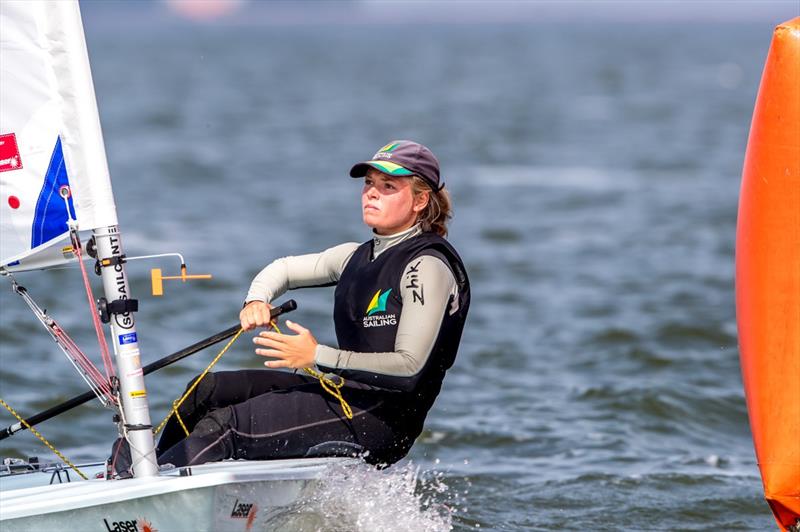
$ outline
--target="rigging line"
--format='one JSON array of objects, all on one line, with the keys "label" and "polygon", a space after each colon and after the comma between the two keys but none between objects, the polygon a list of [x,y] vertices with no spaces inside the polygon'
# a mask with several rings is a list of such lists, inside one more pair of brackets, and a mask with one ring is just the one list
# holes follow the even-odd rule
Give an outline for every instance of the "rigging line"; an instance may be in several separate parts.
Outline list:
[{"label": "rigging line", "polygon": [[89,478],[80,470],[48,441],[44,438],[40,432],[31,426],[9,405],[0,397],[0,403],[21,423],[25,426],[60,459],[71,468],[80,476],[85,480]]},{"label": "rigging line", "polygon": [[[314,378],[318,379],[320,386],[328,393],[339,401],[344,415],[349,419],[353,419],[353,414],[352,409],[348,403],[344,398],[341,389],[345,385],[345,380],[340,376],[334,375],[339,380],[335,381],[328,375],[318,372],[311,368],[303,368],[304,372]],[[276,320],[272,320],[270,324],[275,331],[282,334]]]},{"label": "rigging line", "polygon": [[61,338],[65,345],[66,349],[70,349],[71,355],[67,357],[73,365],[79,372],[105,406],[108,406],[113,400],[111,388],[108,383],[94,365],[80,350],[71,338],[59,327],[57,333]]},{"label": "rigging line", "polygon": [[335,381],[326,374],[319,373],[311,368],[303,368],[306,373],[319,380],[320,385],[324,390],[335,398],[339,400],[344,415],[349,419],[353,419],[353,414],[352,409],[343,396],[341,390],[345,383],[344,379],[338,375],[338,382]]},{"label": "rigging line", "polygon": [[[179,415],[177,410],[185,400],[220,359],[240,336],[245,331],[241,327],[210,363],[179,400],[175,401],[171,410],[157,428],[153,431],[154,435],[159,433],[163,429],[167,422],[173,414]],[[182,420],[178,420],[187,436],[190,435]]]},{"label": "rigging line", "polygon": [[13,288],[15,292],[21,295],[29,307],[70,361],[74,364],[77,362],[87,370],[84,373],[84,378],[89,377],[94,383],[93,388],[101,388],[105,394],[110,393],[110,389],[102,375],[85,355],[81,351],[74,342],[52,317],[48,316],[33,300],[24,288],[18,285],[15,278],[11,276]]},{"label": "rigging line", "polygon": [[61,327],[54,323],[53,332],[56,337],[62,341],[66,348],[70,350],[70,352],[76,355],[75,357],[90,375],[98,384],[99,387],[104,387],[110,391],[110,388],[105,380],[103,376],[93,363],[85,356],[77,345],[66,333]]},{"label": "rigging line", "polygon": [[[154,435],[158,434],[164,427],[172,416],[175,415],[178,422],[187,437],[191,434],[190,433],[179,413],[178,409],[185,400],[194,390],[213,367],[245,330],[240,328],[235,335],[217,355],[181,397],[173,402],[172,409],[153,432]],[[338,376],[338,381],[335,381],[326,374],[322,374],[310,368],[303,368],[306,373],[318,380],[322,389],[331,395],[339,401],[344,415],[349,419],[353,419],[354,415],[350,406],[343,396],[341,389],[344,385],[345,381],[342,377]],[[281,333],[276,320],[274,319],[269,323],[276,332]]]},{"label": "rigging line", "polygon": [[90,374],[89,368],[84,367],[75,357],[67,355],[67,358],[82,378],[88,384],[90,388],[105,406],[106,403],[103,397],[105,391],[100,389],[100,387],[95,383],[94,379]]},{"label": "rigging line", "polygon": [[111,393],[110,387],[100,372],[89,359],[85,356],[77,345],[58,324],[53,321],[51,328],[56,341],[62,346],[62,348],[69,351],[69,358],[75,363],[79,364],[85,375],[94,382],[96,387],[102,389],[104,394]]},{"label": "rigging line", "polygon": [[[15,277],[11,273],[7,274],[11,280],[14,292],[21,296],[34,314],[76,369],[81,375],[104,406],[108,406],[115,399],[111,393],[111,387],[99,371],[90,360],[57,322],[36,304],[25,288],[18,284]],[[103,399],[104,394],[108,399]]]},{"label": "rigging line", "polygon": [[71,226],[70,232],[73,249],[79,264],[91,312],[92,319],[100,348],[107,379],[110,381],[115,374],[114,368],[102,326],[96,309],[94,297],[85,266],[82,259],[81,246],[76,226]]},{"label": "rigging line", "polygon": [[[134,472],[136,470],[136,466],[141,463],[146,461],[156,466],[156,469],[158,469],[157,459],[153,460],[149,459],[148,456],[141,452],[138,448],[133,445],[126,430],[126,433],[124,439],[128,444],[131,455],[131,468]],[[134,454],[133,450],[142,458],[134,462]]]},{"label": "rigging line", "polygon": [[190,433],[178,410],[178,408],[182,402],[181,398],[173,401],[172,410],[177,421],[187,437],[188,437]]},{"label": "rigging line", "polygon": [[[124,408],[120,408],[119,411],[120,418],[121,436],[128,444],[131,455],[131,469],[134,470],[136,465],[142,462],[142,460],[146,460],[155,465],[158,470],[157,457],[155,460],[151,460],[142,452],[136,447],[133,444],[129,436],[129,433],[127,429],[127,421],[125,415]],[[134,463],[134,452],[135,450],[142,459]],[[116,462],[116,454],[113,461]],[[112,472],[114,470],[112,466]]]}]

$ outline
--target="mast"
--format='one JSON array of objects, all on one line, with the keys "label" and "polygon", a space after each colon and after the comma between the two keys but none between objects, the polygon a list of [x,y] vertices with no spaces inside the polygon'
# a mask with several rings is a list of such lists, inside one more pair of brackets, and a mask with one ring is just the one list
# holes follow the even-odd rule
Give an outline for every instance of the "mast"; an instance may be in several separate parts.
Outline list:
[{"label": "mast", "polygon": [[[0,271],[19,271],[56,266],[81,257],[64,252],[63,243],[79,230],[93,231],[105,294],[98,304],[102,320],[110,325],[119,379],[120,424],[130,443],[134,477],[157,476],[158,470],[134,317],[135,303],[131,296],[124,266],[125,262],[79,6],[77,0],[50,0],[34,2],[4,2],[0,11],[0,185],[4,200],[0,207]],[[53,201],[60,193],[65,202]]]},{"label": "mast", "polygon": [[122,433],[127,437],[131,450],[132,466],[134,477],[154,476],[158,474],[154,442],[134,315],[135,310],[125,269],[125,261],[105,154],[104,146],[79,6],[76,2],[51,2],[47,7],[47,17],[57,17],[64,29],[51,25],[51,33],[59,36],[70,53],[66,55],[65,64],[67,68],[58,71],[61,75],[74,81],[83,90],[69,100],[73,104],[63,107],[65,122],[80,129],[83,137],[80,147],[71,151],[72,158],[83,163],[86,172],[74,172],[74,179],[80,182],[85,176],[91,180],[90,186],[93,195],[101,194],[95,199],[114,215],[106,217],[110,223],[89,225],[93,230],[105,297],[98,302],[101,319],[110,326],[120,388],[119,395]]},{"label": "mast", "polygon": [[105,297],[98,302],[102,320],[107,322],[111,329],[120,389],[121,426],[130,446],[134,477],[154,476],[158,474],[153,433],[142,366],[134,315],[137,305],[136,300],[132,298],[125,268],[125,259],[118,225],[93,230]]}]

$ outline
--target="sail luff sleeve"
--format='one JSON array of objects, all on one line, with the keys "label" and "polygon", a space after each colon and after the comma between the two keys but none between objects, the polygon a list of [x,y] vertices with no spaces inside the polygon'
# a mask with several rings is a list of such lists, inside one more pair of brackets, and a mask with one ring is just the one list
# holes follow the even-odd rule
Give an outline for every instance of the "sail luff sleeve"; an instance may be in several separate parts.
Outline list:
[{"label": "sail luff sleeve", "polygon": [[79,224],[82,230],[117,225],[117,218],[95,93],[79,6],[77,2],[54,1],[49,3],[47,11],[48,22],[47,37],[52,46],[51,51],[58,93],[62,100],[62,140],[68,174],[71,178]]}]

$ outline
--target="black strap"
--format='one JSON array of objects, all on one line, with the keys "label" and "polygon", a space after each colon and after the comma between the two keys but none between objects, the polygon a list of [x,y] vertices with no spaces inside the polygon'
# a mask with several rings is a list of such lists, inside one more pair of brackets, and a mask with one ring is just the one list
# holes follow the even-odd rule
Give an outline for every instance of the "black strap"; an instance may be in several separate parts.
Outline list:
[{"label": "black strap", "polygon": [[96,275],[101,276],[101,269],[104,267],[114,266],[126,263],[126,255],[118,255],[103,259],[97,259],[94,267]]},{"label": "black strap", "polygon": [[109,302],[104,298],[98,298],[98,310],[102,323],[110,323],[111,315],[118,314],[124,314],[138,311],[138,299],[120,299],[110,302]]}]

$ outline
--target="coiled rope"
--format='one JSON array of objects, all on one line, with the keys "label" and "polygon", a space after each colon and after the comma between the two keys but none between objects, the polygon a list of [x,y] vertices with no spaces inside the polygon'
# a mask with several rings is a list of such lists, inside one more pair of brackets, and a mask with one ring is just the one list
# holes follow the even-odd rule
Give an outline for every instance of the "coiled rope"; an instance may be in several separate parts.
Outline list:
[{"label": "coiled rope", "polygon": [[318,379],[320,384],[323,389],[334,397],[339,400],[341,406],[344,414],[348,419],[352,419],[353,415],[351,407],[346,401],[343,396],[341,390],[345,383],[344,379],[337,376],[339,381],[334,381],[333,379],[310,368],[303,368],[306,373],[313,377]]},{"label": "coiled rope", "polygon": [[[335,381],[330,377],[316,371],[311,368],[303,368],[305,373],[317,379],[323,389],[334,397],[339,400],[341,406],[344,414],[349,419],[353,419],[353,414],[351,408],[342,395],[341,389],[344,385],[345,381],[342,377],[336,376],[339,381]],[[274,320],[270,324],[277,333],[282,333]]]}]

